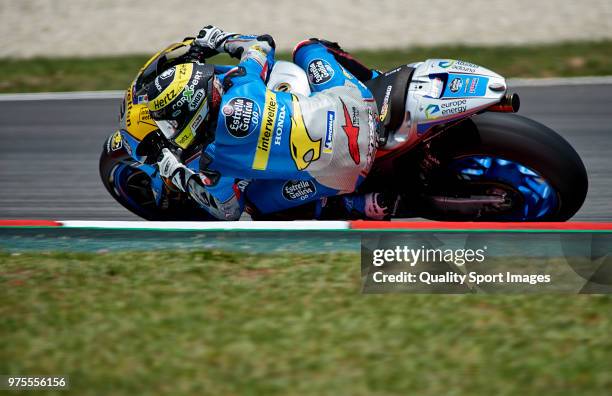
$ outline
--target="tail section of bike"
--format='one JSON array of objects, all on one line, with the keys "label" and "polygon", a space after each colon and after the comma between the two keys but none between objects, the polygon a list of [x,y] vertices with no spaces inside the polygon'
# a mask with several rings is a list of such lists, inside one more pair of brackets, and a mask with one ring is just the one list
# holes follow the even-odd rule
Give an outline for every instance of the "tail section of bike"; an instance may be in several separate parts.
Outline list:
[{"label": "tail section of bike", "polygon": [[[401,89],[405,90],[401,123],[388,133],[386,143],[379,151],[373,168],[363,189],[367,191],[394,190],[407,198],[406,211],[397,216],[417,216],[440,220],[500,221],[564,221],[570,218],[579,210],[586,196],[588,185],[586,170],[579,156],[567,141],[550,129],[532,120],[513,114],[519,107],[518,96],[508,93],[505,79],[489,70],[474,64],[456,60],[433,59],[405,66],[411,69],[410,79]],[[383,121],[395,88],[391,83],[391,93],[377,98]],[[402,67],[381,75],[381,82],[371,81],[370,85],[384,86],[387,81],[393,81],[393,73],[401,72]]]}]

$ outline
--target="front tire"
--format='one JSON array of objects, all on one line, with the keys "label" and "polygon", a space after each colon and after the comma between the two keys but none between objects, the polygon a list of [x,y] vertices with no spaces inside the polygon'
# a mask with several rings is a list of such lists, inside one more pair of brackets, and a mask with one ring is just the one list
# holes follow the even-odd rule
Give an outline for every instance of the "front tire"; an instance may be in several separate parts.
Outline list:
[{"label": "front tire", "polygon": [[194,202],[183,194],[175,193],[172,197],[165,193],[163,198],[164,202],[160,206],[156,202],[151,187],[152,180],[148,175],[137,167],[137,163],[125,152],[117,151],[110,154],[103,148],[99,164],[99,170],[103,184],[114,199],[131,212],[147,220],[156,221],[210,221],[215,219],[202,209]]}]

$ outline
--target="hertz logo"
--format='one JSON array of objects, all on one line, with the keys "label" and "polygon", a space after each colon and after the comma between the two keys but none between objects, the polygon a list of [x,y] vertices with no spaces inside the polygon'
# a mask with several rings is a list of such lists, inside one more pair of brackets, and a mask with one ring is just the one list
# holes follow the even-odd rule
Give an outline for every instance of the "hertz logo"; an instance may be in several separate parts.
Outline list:
[{"label": "hertz logo", "polygon": [[[191,63],[176,65],[176,72],[171,83],[155,98],[148,103],[149,110],[156,111],[162,109],[168,105],[184,90],[188,83],[193,71],[193,64]],[[157,80],[159,77],[156,78],[156,82]]]},{"label": "hertz logo", "polygon": [[165,107],[166,106],[177,96],[173,88],[169,91],[165,91],[165,95],[157,98],[152,102],[153,110],[159,110]]}]

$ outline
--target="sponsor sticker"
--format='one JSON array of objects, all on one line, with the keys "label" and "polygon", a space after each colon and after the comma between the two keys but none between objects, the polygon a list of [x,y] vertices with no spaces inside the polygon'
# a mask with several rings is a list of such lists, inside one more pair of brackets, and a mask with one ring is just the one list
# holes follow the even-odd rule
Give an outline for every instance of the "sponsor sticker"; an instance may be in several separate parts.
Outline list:
[{"label": "sponsor sticker", "polygon": [[467,111],[467,99],[460,99],[458,100],[446,101],[442,102],[441,106],[441,116],[447,116],[457,114]]},{"label": "sponsor sticker", "polygon": [[316,85],[323,84],[327,82],[332,79],[334,75],[334,71],[332,67],[326,60],[320,59],[315,59],[308,64],[307,70],[308,78],[311,83]]},{"label": "sponsor sticker", "polygon": [[359,122],[359,110],[355,107],[351,107],[352,111],[350,114],[345,103],[341,101],[343,108],[345,123],[342,127],[347,137],[348,144],[349,154],[351,158],[355,164],[359,164],[361,159],[360,156],[358,141],[360,131]]},{"label": "sponsor sticker", "polygon": [[376,118],[377,118],[372,109],[368,108],[368,125],[370,129],[369,132],[369,137],[368,148],[366,156],[366,165],[365,170],[369,171],[373,162],[375,150],[376,150]]},{"label": "sponsor sticker", "polygon": [[141,107],[139,111],[138,120],[139,125],[140,123],[148,125],[155,127],[156,125],[155,123],[152,119],[149,110],[145,107]]},{"label": "sponsor sticker", "polygon": [[275,94],[270,90],[266,90],[265,103],[262,121],[254,158],[252,164],[252,168],[258,170],[266,170],[271,149],[271,145],[275,130],[275,121],[278,110],[278,103]]},{"label": "sponsor sticker", "polygon": [[193,130],[197,130],[197,129],[201,124],[204,118],[201,114],[198,114],[197,116],[192,123],[191,129],[192,128]]},{"label": "sponsor sticker", "polygon": [[317,191],[316,186],[312,181],[308,180],[290,180],[284,184],[282,193],[284,198],[289,201],[303,200],[307,200],[315,195]]},{"label": "sponsor sticker", "polygon": [[173,76],[175,71],[174,68],[170,68],[166,70],[161,74],[159,75],[160,79],[167,79]]},{"label": "sponsor sticker", "polygon": [[174,86],[169,89],[167,89],[160,95],[157,98],[150,102],[149,108],[156,111],[161,109],[168,105],[178,94],[177,88],[176,90]]},{"label": "sponsor sticker", "polygon": [[488,78],[481,76],[470,74],[462,74],[448,73],[448,80],[449,82],[445,91],[442,97],[449,98],[460,98],[465,97],[486,96],[486,86]]},{"label": "sponsor sticker", "polygon": [[205,96],[205,92],[204,89],[198,89],[193,95],[192,99],[189,104],[189,109],[192,111],[198,109],[203,100]]},{"label": "sponsor sticker", "polygon": [[321,139],[315,141],[311,138],[306,129],[299,104],[295,96],[293,96],[293,117],[291,118],[290,149],[291,156],[298,170],[304,170],[313,162],[319,159],[321,154]]},{"label": "sponsor sticker", "polygon": [[194,137],[191,128],[185,128],[175,139],[176,144],[180,146],[181,148],[185,148],[189,146],[189,144],[193,141]]},{"label": "sponsor sticker", "polygon": [[244,192],[245,191],[247,186],[250,184],[250,180],[246,180],[242,179],[237,181],[236,184],[237,187],[240,192]]},{"label": "sponsor sticker", "polygon": [[437,114],[440,110],[439,106],[435,104],[430,104],[425,108],[425,113],[426,119],[435,119],[438,117]]},{"label": "sponsor sticker", "polygon": [[438,66],[444,69],[451,69],[454,71],[458,71],[470,73],[475,73],[479,66],[475,64],[458,60],[446,60],[438,62]]},{"label": "sponsor sticker", "polygon": [[402,68],[403,67],[398,67],[394,69],[383,74],[387,77],[401,70]]},{"label": "sponsor sticker", "polygon": [[282,142],[284,122],[285,122],[286,110],[286,106],[281,104],[278,114],[277,122],[275,128],[274,145],[280,146]]},{"label": "sponsor sticker", "polygon": [[325,153],[332,153],[333,149],[333,137],[334,131],[335,115],[335,111],[328,111],[327,114],[326,132],[323,151]]},{"label": "sponsor sticker", "polygon": [[[208,114],[208,107],[204,105],[197,115],[193,120],[191,123],[191,129],[197,133],[197,131],[201,124],[206,118]],[[203,101],[206,102],[206,100]]]},{"label": "sponsor sticker", "polygon": [[[190,63],[186,64],[181,64],[176,67],[175,75],[171,83],[166,87],[163,90],[156,98],[148,102],[149,109],[154,111],[161,110],[172,102],[183,90],[186,86],[192,74],[193,68],[193,64]],[[157,83],[161,76],[158,76],[155,81]],[[157,85],[156,83],[156,87],[161,90]]]},{"label": "sponsor sticker", "polygon": [[477,78],[472,78],[471,82],[469,86],[469,93],[473,94],[475,93],[478,86],[478,83],[480,79],[476,77]]},{"label": "sponsor sticker", "polygon": [[385,120],[388,110],[389,105],[390,95],[392,91],[392,85],[388,85],[386,89],[385,95],[383,101],[383,103],[381,107],[380,118],[379,118],[381,122]]},{"label": "sponsor sticker", "polygon": [[260,113],[259,106],[253,100],[242,97],[238,97],[236,98],[232,98],[222,109],[222,113],[225,118],[225,125],[229,133],[236,138],[243,138],[251,134],[259,123]]},{"label": "sponsor sticker", "polygon": [[184,105],[191,102],[192,98],[194,94],[194,91],[192,86],[186,86],[183,91],[182,95],[178,101],[172,105],[172,109],[174,110],[178,109],[179,110]]},{"label": "sponsor sticker", "polygon": [[454,78],[449,85],[449,88],[451,92],[455,93],[459,91],[463,87],[463,83],[461,79],[462,78]]},{"label": "sponsor sticker", "polygon": [[438,66],[445,69],[448,68],[452,67],[455,63],[455,61],[453,60],[446,60],[438,63]]},{"label": "sponsor sticker", "polygon": [[117,131],[108,139],[107,146],[107,152],[113,152],[118,150],[122,148],[123,146],[123,138],[120,132],[121,131]]}]

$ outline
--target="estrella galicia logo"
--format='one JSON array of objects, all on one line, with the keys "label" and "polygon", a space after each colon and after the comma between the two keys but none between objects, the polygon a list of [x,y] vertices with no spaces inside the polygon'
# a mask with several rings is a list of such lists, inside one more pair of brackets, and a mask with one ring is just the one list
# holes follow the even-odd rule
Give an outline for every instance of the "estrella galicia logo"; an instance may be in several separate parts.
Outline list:
[{"label": "estrella galicia logo", "polygon": [[332,67],[326,60],[320,59],[315,59],[308,64],[307,70],[308,78],[311,83],[316,85],[323,84],[331,80],[334,75],[334,71]]},{"label": "estrella galicia logo", "polygon": [[284,184],[282,193],[284,198],[290,201],[300,200],[303,201],[308,199],[312,197],[316,194],[316,187],[314,183],[310,180],[290,180]]},{"label": "estrella galicia logo", "polygon": [[222,110],[225,120],[225,125],[229,133],[233,136],[239,138],[246,137],[254,131],[259,123],[260,114],[260,108],[253,100],[241,97],[233,98],[223,106]]},{"label": "estrella galicia logo", "polygon": [[461,88],[462,88],[463,84],[462,80],[459,78],[454,78],[451,82],[449,86],[450,91],[454,93],[458,92]]},{"label": "estrella galicia logo", "polygon": [[333,136],[334,132],[335,112],[333,111],[327,111],[327,117],[326,132],[323,152],[327,153],[331,153],[333,151],[332,146],[333,148]]},{"label": "estrella galicia logo", "polygon": [[445,69],[452,67],[455,63],[457,61],[453,60],[445,60],[447,61],[442,61],[438,63],[438,66]]},{"label": "estrella galicia logo", "polygon": [[433,119],[438,118],[436,117],[438,116],[434,115],[440,111],[440,107],[439,106],[434,104],[431,104],[427,106],[425,110],[425,115],[427,119]]}]

